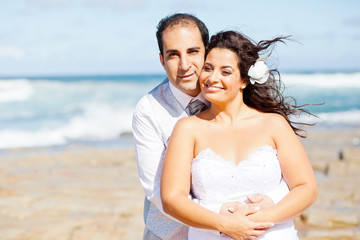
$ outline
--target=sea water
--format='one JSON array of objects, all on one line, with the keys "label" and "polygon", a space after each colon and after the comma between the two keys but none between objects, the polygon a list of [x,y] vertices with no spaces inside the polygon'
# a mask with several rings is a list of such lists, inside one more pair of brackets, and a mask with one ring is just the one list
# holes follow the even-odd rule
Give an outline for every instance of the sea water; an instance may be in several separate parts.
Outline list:
[{"label": "sea water", "polygon": [[[29,147],[60,146],[76,143],[81,143],[117,147],[127,147],[131,145],[131,124],[132,114],[139,99],[164,79],[165,75],[130,75],[42,77],[0,78],[0,149]],[[314,73],[281,74],[286,88],[285,94],[295,97],[297,104],[322,103],[324,104],[305,107],[320,118],[301,116],[302,120],[317,123],[315,128],[335,129],[360,128],[360,73],[328,73],[324,74]]]}]

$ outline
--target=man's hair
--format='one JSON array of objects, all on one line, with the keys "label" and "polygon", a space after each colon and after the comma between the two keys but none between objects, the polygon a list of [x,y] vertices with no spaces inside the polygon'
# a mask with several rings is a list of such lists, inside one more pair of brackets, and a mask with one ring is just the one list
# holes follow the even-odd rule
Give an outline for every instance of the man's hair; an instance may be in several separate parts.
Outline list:
[{"label": "man's hair", "polygon": [[190,26],[192,25],[197,26],[200,32],[205,49],[206,48],[208,44],[209,40],[209,35],[208,30],[205,24],[200,20],[196,17],[190,14],[184,13],[175,13],[177,14],[170,15],[160,20],[160,22],[158,23],[156,35],[159,48],[161,54],[163,55],[163,44],[162,39],[163,33],[167,28],[172,27],[176,25],[183,26]]}]

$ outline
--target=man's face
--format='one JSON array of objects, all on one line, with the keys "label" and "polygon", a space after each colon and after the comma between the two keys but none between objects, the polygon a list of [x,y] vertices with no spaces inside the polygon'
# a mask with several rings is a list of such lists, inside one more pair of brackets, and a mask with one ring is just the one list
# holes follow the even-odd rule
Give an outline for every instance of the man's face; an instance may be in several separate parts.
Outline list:
[{"label": "man's face", "polygon": [[177,88],[183,92],[191,96],[196,96],[200,91],[198,81],[204,62],[205,49],[199,29],[195,26],[189,25],[187,26],[175,26],[167,28],[163,33],[162,39],[163,45],[163,57],[160,53],[160,60],[164,68],[171,83]]}]

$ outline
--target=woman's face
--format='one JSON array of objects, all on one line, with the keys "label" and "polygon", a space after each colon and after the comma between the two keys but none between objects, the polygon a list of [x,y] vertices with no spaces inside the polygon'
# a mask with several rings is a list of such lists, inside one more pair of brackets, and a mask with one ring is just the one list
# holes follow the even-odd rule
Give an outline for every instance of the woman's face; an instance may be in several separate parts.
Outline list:
[{"label": "woman's face", "polygon": [[242,82],[240,75],[240,71],[238,67],[238,58],[236,54],[230,50],[223,48],[213,48],[208,54],[205,61],[199,80],[202,93],[206,99],[207,99],[211,102],[223,102],[230,101],[239,96],[241,96],[240,90]]}]

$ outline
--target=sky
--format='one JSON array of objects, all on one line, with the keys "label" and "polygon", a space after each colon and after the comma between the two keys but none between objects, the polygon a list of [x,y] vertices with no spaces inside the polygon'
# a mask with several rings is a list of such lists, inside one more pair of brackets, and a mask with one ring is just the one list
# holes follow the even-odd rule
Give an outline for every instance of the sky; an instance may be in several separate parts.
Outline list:
[{"label": "sky", "polygon": [[155,35],[157,23],[165,16],[178,12],[184,12],[193,14],[202,20],[208,27],[211,35],[223,30],[233,30],[240,31],[256,41],[291,35],[293,40],[276,46],[273,56],[274,63],[280,70],[300,72],[305,71],[360,71],[360,1],[356,0],[304,0],[300,1],[284,0],[259,0],[255,1],[227,0],[217,1],[211,0],[54,0],[0,0],[0,76],[76,75],[121,74],[152,74],[164,72],[159,61],[158,48]]}]

